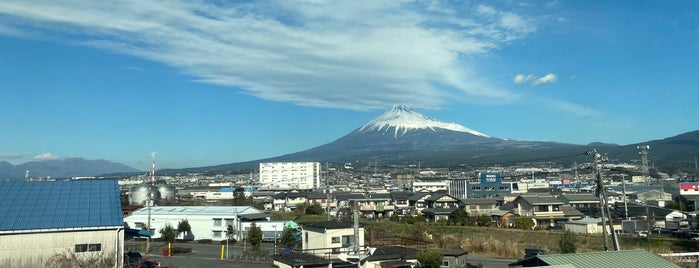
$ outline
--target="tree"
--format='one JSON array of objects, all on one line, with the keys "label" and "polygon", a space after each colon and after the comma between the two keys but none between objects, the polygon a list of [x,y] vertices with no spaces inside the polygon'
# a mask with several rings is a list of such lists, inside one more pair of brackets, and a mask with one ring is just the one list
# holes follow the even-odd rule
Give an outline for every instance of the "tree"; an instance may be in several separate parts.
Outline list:
[{"label": "tree", "polygon": [[451,224],[457,225],[461,225],[461,226],[465,225],[470,221],[469,219],[469,215],[465,210],[461,209],[457,209],[449,214],[448,217],[450,225]]},{"label": "tree", "polygon": [[253,248],[253,251],[260,251],[261,247],[261,243],[263,238],[263,234],[260,228],[256,226],[257,225],[253,222],[250,227],[249,231],[248,232],[248,240],[251,244]]},{"label": "tree", "polygon": [[443,255],[438,252],[434,251],[428,251],[426,252],[418,252],[417,254],[417,258],[422,267],[435,268],[441,267],[442,263]]},{"label": "tree", "polygon": [[309,206],[305,203],[299,203],[301,204],[297,204],[294,210],[294,213],[297,218],[302,216],[305,215],[306,211],[306,208]]},{"label": "tree", "polygon": [[310,215],[322,215],[324,214],[324,210],[320,204],[321,203],[315,202],[314,201],[311,205],[305,208],[305,214]]},{"label": "tree", "polygon": [[232,238],[234,237],[236,230],[235,232],[235,228],[231,225],[228,225],[226,231],[226,235],[228,240],[234,239]]},{"label": "tree", "polygon": [[531,230],[535,225],[533,219],[524,217],[518,217],[515,221],[515,227],[520,229],[527,230]]},{"label": "tree", "polygon": [[234,191],[233,204],[235,206],[241,206],[246,205],[245,191],[243,187],[237,186]]},{"label": "tree", "polygon": [[478,226],[487,226],[491,224],[492,223],[492,219],[490,216],[483,214],[481,214],[476,217],[475,221]]},{"label": "tree", "polygon": [[565,254],[571,253],[575,253],[576,251],[576,244],[577,240],[575,234],[569,231],[566,231],[560,238],[559,243],[560,253]]},{"label": "tree", "polygon": [[191,227],[187,219],[182,219],[184,220],[180,220],[177,227],[177,236],[179,236],[179,234],[183,234],[183,238],[186,238],[189,233],[190,231],[191,233]]},{"label": "tree", "polygon": [[295,231],[291,228],[287,228],[285,227],[283,231],[282,235],[280,239],[280,244],[288,248],[293,248],[293,247],[296,243]]},{"label": "tree", "polygon": [[166,241],[170,243],[174,242],[174,240],[176,236],[176,231],[170,224],[166,224],[164,228],[160,229],[159,232],[161,234],[161,238]]}]

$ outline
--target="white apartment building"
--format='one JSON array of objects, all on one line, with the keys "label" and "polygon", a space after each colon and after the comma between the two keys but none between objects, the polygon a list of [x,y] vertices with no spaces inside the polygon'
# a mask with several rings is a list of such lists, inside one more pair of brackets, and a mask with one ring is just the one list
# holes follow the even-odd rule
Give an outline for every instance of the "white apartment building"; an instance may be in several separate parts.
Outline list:
[{"label": "white apartment building", "polygon": [[320,162],[269,162],[267,163],[260,163],[259,173],[260,183],[263,186],[259,189],[284,190],[311,190],[321,187],[320,182]]},{"label": "white apartment building", "polygon": [[429,192],[444,191],[448,192],[449,190],[450,182],[446,180],[441,180],[439,181],[417,181],[413,182],[412,189],[412,191],[416,193],[421,192]]}]

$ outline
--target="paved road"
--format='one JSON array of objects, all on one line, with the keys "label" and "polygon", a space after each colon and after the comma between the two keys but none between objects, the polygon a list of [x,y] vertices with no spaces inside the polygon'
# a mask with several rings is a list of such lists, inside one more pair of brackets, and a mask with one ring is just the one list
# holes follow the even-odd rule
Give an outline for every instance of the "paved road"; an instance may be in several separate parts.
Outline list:
[{"label": "paved road", "polygon": [[[243,246],[239,245],[229,245],[228,257],[232,259],[221,260],[221,245],[217,243],[207,244],[202,244],[194,242],[188,243],[174,243],[171,247],[185,247],[192,248],[192,253],[179,253],[169,257],[161,256],[161,250],[168,246],[160,242],[155,242],[151,244],[151,253],[147,256],[142,253],[145,259],[158,262],[161,266],[181,268],[194,267],[216,268],[223,267],[238,267],[267,268],[274,267],[271,262],[265,263],[256,263],[242,262],[235,260],[235,257],[243,254]],[[126,241],[125,250],[140,251],[139,249],[145,248],[145,242],[141,241]],[[263,250],[273,251],[273,244],[263,243]],[[250,250],[249,244],[246,250]]]}]

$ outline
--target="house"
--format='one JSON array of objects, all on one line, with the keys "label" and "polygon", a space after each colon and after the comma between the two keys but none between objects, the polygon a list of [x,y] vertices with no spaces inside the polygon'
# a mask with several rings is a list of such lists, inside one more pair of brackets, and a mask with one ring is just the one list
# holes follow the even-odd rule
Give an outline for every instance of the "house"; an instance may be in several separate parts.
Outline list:
[{"label": "house", "polygon": [[399,215],[405,215],[409,213],[410,209],[410,204],[409,199],[413,194],[412,192],[408,192],[403,191],[399,192],[391,192],[390,194],[392,202],[394,206],[394,213],[396,213]]},{"label": "house", "polygon": [[380,246],[375,249],[373,253],[364,260],[361,267],[416,267],[418,262],[417,259],[417,251],[416,249],[399,246]]},{"label": "house", "polygon": [[0,183],[0,267],[45,267],[48,260],[57,256],[84,258],[99,258],[115,264],[111,266],[123,266],[123,249],[124,231],[119,189],[117,180],[77,180],[75,181],[52,181],[38,182],[16,181]]},{"label": "house", "polygon": [[414,194],[408,198],[409,206],[408,210],[409,214],[417,215],[422,214],[422,210],[426,208],[427,208],[426,201],[426,199],[430,197],[432,195],[429,193],[419,192]]},{"label": "house", "polygon": [[610,267],[643,267],[666,268],[677,268],[680,267],[656,255],[644,250],[623,250],[621,251],[591,252],[585,253],[558,254],[552,255],[538,255],[509,264],[509,267],[564,267],[587,268]]},{"label": "house", "polygon": [[273,210],[278,211],[290,211],[294,210],[298,206],[307,203],[307,193],[303,192],[282,192],[273,196]]},{"label": "house", "polygon": [[570,220],[581,219],[584,215],[575,209],[566,204],[561,200],[552,196],[537,196],[521,195],[513,201],[514,208],[513,212],[521,216],[532,218],[535,222],[536,226],[543,227],[556,227],[556,225]]},{"label": "house", "polygon": [[588,193],[572,194],[565,193],[559,197],[567,204],[581,212],[585,215],[589,217],[600,217],[600,199],[592,194]]},{"label": "house", "polygon": [[[303,252],[319,257],[328,259],[337,258],[340,253],[347,253],[352,245],[355,245],[355,238],[353,224],[350,222],[328,221],[304,224],[302,234],[302,248]],[[359,238],[358,245],[360,249],[364,249],[364,228],[359,226]]]},{"label": "house", "polygon": [[433,193],[423,199],[427,208],[423,209],[422,213],[426,219],[430,222],[435,222],[441,220],[448,220],[450,214],[455,211],[459,209],[463,209],[463,203],[457,198],[445,193]]},{"label": "house", "polygon": [[489,213],[497,208],[497,203],[496,199],[492,198],[469,198],[461,200],[465,207],[463,208],[471,215],[487,214]]},{"label": "house", "polygon": [[373,219],[376,218],[386,218],[390,217],[393,213],[394,209],[394,205],[392,204],[390,194],[372,194],[370,198],[355,199],[362,217]]},{"label": "house", "polygon": [[131,228],[141,229],[146,228],[148,221],[148,216],[150,213],[150,229],[154,239],[160,237],[159,231],[169,225],[173,228],[177,228],[180,222],[186,220],[189,224],[192,230],[184,238],[192,240],[211,239],[215,241],[225,240],[228,235],[227,233],[229,228],[237,231],[231,237],[237,240],[245,236],[242,226],[242,222],[265,221],[269,221],[269,216],[256,208],[249,206],[156,206],[158,207],[144,208],[134,211],[131,215],[124,218],[124,222],[128,224]]},{"label": "house", "polygon": [[[307,204],[312,205],[310,204],[316,203],[320,205],[323,209],[327,211],[328,207],[328,204],[331,204],[330,207],[332,208],[332,201],[329,202],[328,194],[327,194],[310,193],[306,195],[306,200]],[[332,197],[331,194],[330,197]]]},{"label": "house", "polygon": [[443,255],[442,263],[441,267],[450,268],[455,268],[468,267],[467,258],[467,252],[463,250],[442,250],[438,251]]}]

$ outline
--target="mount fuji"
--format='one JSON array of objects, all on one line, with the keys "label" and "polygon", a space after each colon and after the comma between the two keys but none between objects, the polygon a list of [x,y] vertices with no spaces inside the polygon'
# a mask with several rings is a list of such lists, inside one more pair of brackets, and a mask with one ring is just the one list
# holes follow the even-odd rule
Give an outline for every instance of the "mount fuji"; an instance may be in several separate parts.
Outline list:
[{"label": "mount fuji", "polygon": [[497,138],[455,123],[448,123],[424,115],[406,106],[397,105],[348,134],[332,142],[307,150],[275,157],[231,164],[175,170],[170,172],[226,170],[244,168],[256,168],[260,162],[282,162],[305,161],[342,163],[347,162],[380,162],[384,164],[402,164],[419,162],[426,165],[441,166],[494,164],[506,164],[549,161],[568,164],[589,161],[584,152],[594,148],[607,153],[610,158],[626,161],[638,158],[637,145],[648,145],[652,147],[654,163],[685,161],[699,154],[699,130],[664,139],[635,144],[623,145],[596,143],[581,145],[554,142],[522,141]]},{"label": "mount fuji", "polygon": [[482,161],[490,161],[497,158],[502,160],[503,155],[512,155],[521,154],[535,150],[552,150],[571,149],[580,150],[579,146],[552,142],[526,142],[497,138],[455,123],[448,123],[426,116],[406,106],[397,105],[350,133],[333,142],[304,151],[279,157],[303,161],[349,161],[379,161],[398,162],[413,161],[451,163],[471,162],[475,159]]}]

